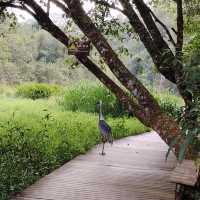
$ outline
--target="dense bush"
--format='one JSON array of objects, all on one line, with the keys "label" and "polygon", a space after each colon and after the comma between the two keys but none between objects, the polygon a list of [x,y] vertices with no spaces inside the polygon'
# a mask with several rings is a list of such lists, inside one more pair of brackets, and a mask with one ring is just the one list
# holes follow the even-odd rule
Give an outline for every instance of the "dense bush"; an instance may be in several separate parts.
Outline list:
[{"label": "dense bush", "polygon": [[16,95],[19,96],[26,98],[30,98],[34,100],[36,99],[43,98],[47,98],[53,95],[54,94],[58,93],[60,91],[60,87],[56,85],[52,85],[43,83],[30,83],[28,84],[24,84],[20,86],[17,87]]},{"label": "dense bush", "polygon": [[103,102],[103,112],[105,115],[118,116],[125,114],[120,104],[112,93],[102,85],[100,84],[89,82],[81,82],[65,89],[63,98],[60,101],[61,106],[66,110],[77,111],[93,113],[98,112],[97,103],[100,100],[104,101]]},{"label": "dense bush", "polygon": [[[77,155],[85,152],[99,142],[99,133],[97,124],[98,118],[96,115],[84,113],[63,112],[54,110],[55,106],[49,106],[49,101],[41,100],[36,101],[23,99],[19,101],[19,99],[10,99],[9,101],[0,99],[0,103],[5,109],[0,111],[0,186],[1,190],[0,195],[0,199],[3,200],[8,199],[9,196],[23,189],[38,179]],[[114,138],[119,138],[147,131],[145,127],[135,119],[115,119],[107,119],[113,130]]]},{"label": "dense bush", "polygon": [[[100,84],[88,82],[81,82],[78,84],[76,84],[72,86],[65,89],[64,94],[64,95],[60,101],[60,105],[66,110],[75,111],[89,112],[93,113],[98,112],[98,110],[96,104],[99,100],[103,100],[103,112],[105,115],[118,116],[127,115],[127,113],[122,107],[115,97],[110,91]],[[162,110],[172,116],[176,118],[180,116],[181,112],[181,106],[183,106],[183,102],[181,98],[166,92],[160,93],[162,94],[157,94],[156,92],[152,92],[161,107]]]},{"label": "dense bush", "polygon": [[162,111],[175,118],[175,119],[179,119],[181,115],[182,109],[182,108],[184,104],[181,98],[177,96],[167,93],[161,93],[160,95],[156,94],[154,95],[158,102],[161,107]]}]

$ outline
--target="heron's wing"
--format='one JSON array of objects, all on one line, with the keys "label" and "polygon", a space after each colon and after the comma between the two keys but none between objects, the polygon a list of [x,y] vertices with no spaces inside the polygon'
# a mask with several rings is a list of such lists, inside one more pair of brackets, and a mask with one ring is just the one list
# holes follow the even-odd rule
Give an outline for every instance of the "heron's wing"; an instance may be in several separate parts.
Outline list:
[{"label": "heron's wing", "polygon": [[99,122],[99,126],[100,130],[103,135],[104,139],[105,137],[107,141],[112,144],[113,143],[112,132],[111,128],[104,120],[100,120]]},{"label": "heron's wing", "polygon": [[99,127],[102,132],[106,134],[112,133],[111,132],[111,128],[104,120],[100,120],[99,123]]}]

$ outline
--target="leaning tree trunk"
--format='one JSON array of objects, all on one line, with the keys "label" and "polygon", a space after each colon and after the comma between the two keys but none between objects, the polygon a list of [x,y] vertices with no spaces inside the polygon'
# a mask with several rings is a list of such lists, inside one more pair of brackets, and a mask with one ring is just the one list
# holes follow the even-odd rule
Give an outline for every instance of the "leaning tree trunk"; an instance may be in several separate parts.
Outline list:
[{"label": "leaning tree trunk", "polygon": [[[141,105],[143,108],[142,120],[141,119],[141,115],[139,116],[135,115],[142,121],[144,121],[152,128],[158,132],[163,140],[169,145],[177,136],[179,142],[183,142],[183,139],[181,137],[181,131],[179,125],[175,121],[175,120],[161,112],[161,110],[159,106],[155,100],[147,90],[141,83],[141,82],[136,79],[136,77],[131,74],[118,57],[112,49],[104,37],[95,26],[89,17],[85,13],[79,0],[72,0],[74,1],[65,0],[66,4],[67,4],[71,14],[71,16],[76,24],[77,24],[82,31],[90,40],[94,45],[99,52],[99,53],[104,59],[110,69],[118,79],[131,93],[137,100],[139,105]],[[176,154],[179,150],[179,146],[177,143],[176,147]]]}]

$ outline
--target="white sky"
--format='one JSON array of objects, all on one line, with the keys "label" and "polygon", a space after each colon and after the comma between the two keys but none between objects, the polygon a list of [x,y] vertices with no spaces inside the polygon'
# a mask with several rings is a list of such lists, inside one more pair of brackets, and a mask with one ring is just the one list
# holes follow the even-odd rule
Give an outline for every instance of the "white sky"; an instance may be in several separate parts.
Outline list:
[{"label": "white sky", "polygon": [[[51,3],[50,12],[50,16],[53,21],[55,20],[57,21],[62,19],[64,20],[62,16],[64,14],[61,9],[56,6],[55,5]],[[17,17],[19,22],[25,22],[25,21],[33,19],[33,17],[31,15],[24,11],[16,9],[11,9],[9,10],[15,13]],[[95,5],[89,1],[86,1],[84,5],[85,10],[89,10]],[[112,10],[111,9],[111,14],[115,16],[118,14],[118,11]],[[61,23],[62,25],[62,22]]]}]

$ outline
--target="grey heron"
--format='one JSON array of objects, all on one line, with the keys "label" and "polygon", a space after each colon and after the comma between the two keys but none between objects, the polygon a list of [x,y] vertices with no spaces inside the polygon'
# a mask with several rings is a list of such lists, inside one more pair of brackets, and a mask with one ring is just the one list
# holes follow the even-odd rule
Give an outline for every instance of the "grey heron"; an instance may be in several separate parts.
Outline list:
[{"label": "grey heron", "polygon": [[102,103],[101,99],[98,103],[99,109],[99,129],[101,137],[102,142],[102,144],[103,142],[102,153],[100,154],[105,155],[104,148],[105,143],[108,142],[111,144],[113,144],[112,130],[110,126],[107,123],[104,118],[102,111]]}]

